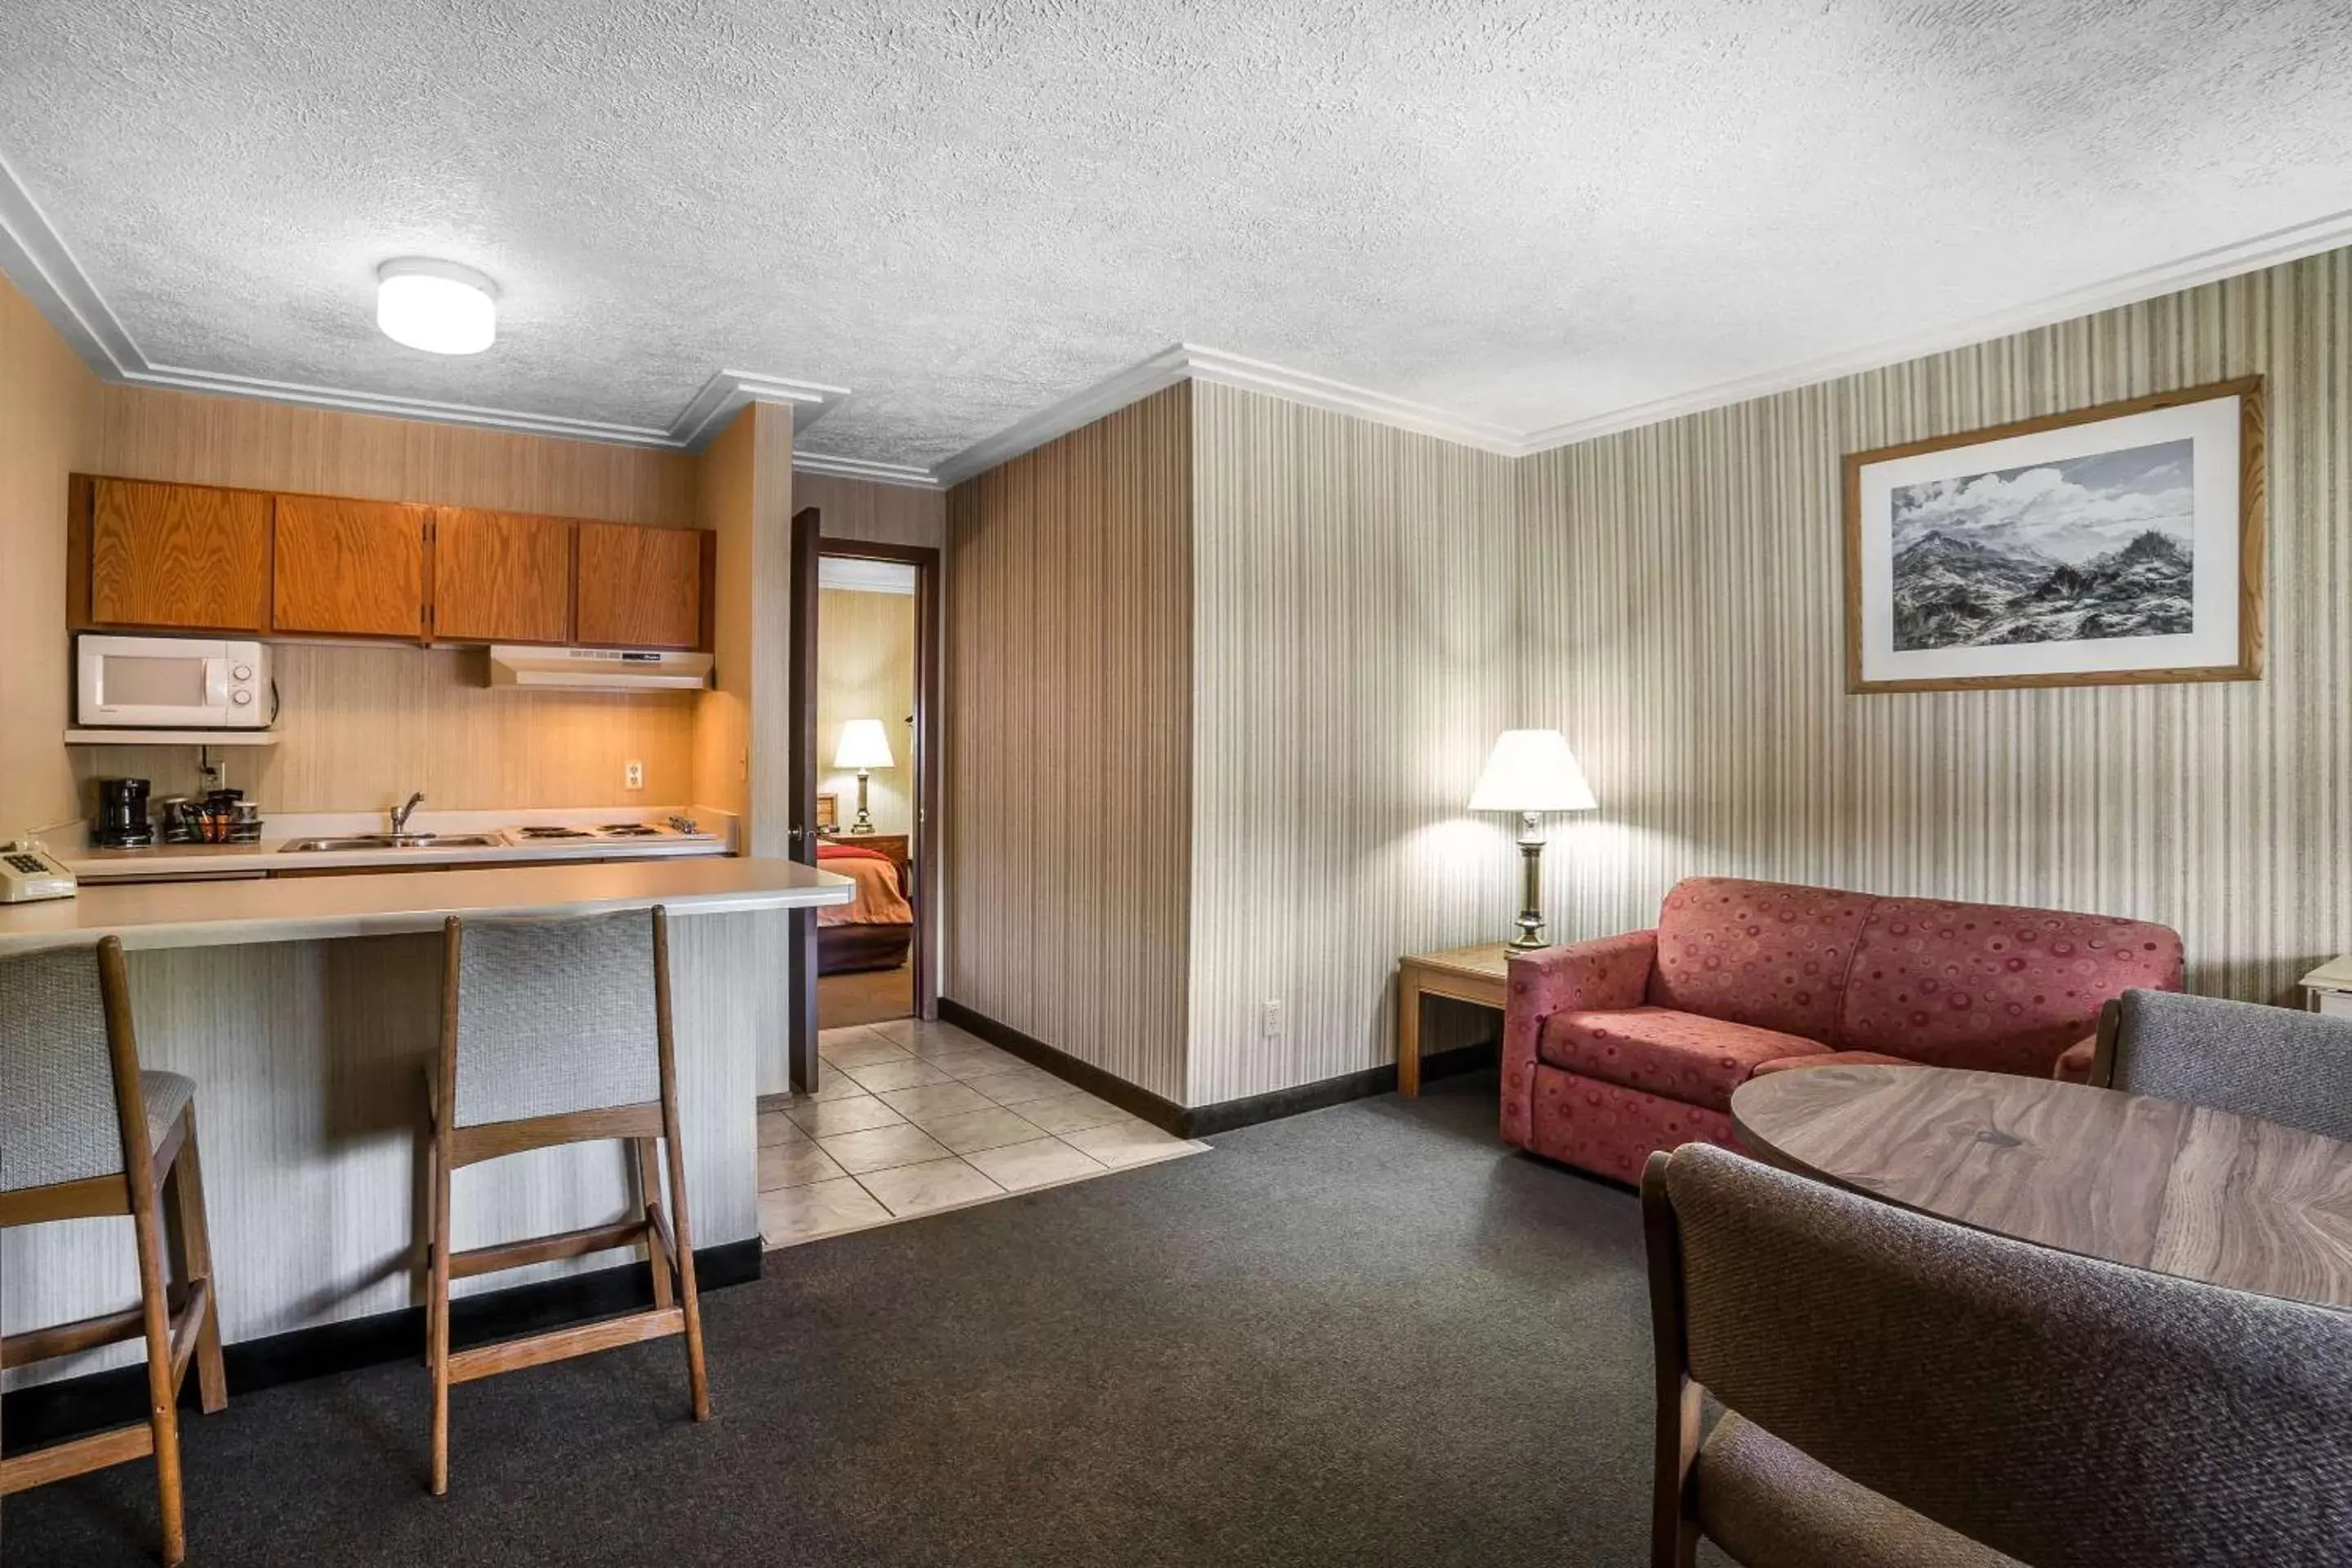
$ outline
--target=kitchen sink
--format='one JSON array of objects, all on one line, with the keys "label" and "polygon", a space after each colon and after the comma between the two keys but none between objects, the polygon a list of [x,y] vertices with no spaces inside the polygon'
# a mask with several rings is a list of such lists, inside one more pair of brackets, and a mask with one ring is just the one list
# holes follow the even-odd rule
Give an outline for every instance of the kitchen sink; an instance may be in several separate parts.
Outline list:
[{"label": "kitchen sink", "polygon": [[305,853],[414,848],[464,848],[502,847],[505,841],[499,837],[488,835],[445,835],[426,834],[399,835],[378,834],[336,837],[318,837],[291,840],[283,845],[281,852]]}]

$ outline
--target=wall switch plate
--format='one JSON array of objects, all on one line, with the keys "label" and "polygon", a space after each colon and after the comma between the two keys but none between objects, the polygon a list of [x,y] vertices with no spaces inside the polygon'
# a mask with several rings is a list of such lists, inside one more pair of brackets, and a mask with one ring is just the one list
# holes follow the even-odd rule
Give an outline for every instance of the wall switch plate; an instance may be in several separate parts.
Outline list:
[{"label": "wall switch plate", "polygon": [[1283,1004],[1277,999],[1268,999],[1262,1004],[1261,1023],[1261,1037],[1267,1039],[1279,1039],[1284,1032]]},{"label": "wall switch plate", "polygon": [[631,760],[625,763],[625,787],[630,791],[644,789],[644,765],[641,761]]}]

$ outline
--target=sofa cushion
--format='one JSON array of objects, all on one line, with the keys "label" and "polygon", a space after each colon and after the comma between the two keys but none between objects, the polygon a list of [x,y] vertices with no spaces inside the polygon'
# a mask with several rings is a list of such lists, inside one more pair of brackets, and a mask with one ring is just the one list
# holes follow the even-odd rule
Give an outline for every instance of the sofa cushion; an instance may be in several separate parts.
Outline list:
[{"label": "sofa cushion", "polygon": [[1717,1110],[1727,1110],[1732,1093],[1759,1063],[1775,1058],[1819,1053],[1824,1048],[1817,1041],[1792,1035],[1665,1008],[1646,1006],[1621,1011],[1563,1012],[1544,1021],[1538,1053],[1543,1062],[1607,1082]]},{"label": "sofa cushion", "polygon": [[2095,1029],[2100,1005],[2133,986],[2175,991],[2181,984],[2181,944],[2177,933],[2160,925],[2111,917],[2035,909],[1920,900],[1884,899],[1870,911],[1845,988],[1843,1018],[1825,1037],[1841,1048],[1885,1052],[1928,1064],[2049,1076],[2061,1054]]},{"label": "sofa cushion", "polygon": [[1913,1067],[1924,1065],[1908,1058],[1884,1053],[1863,1051],[1836,1051],[1799,1058],[1783,1058],[1757,1063],[1751,1076],[1764,1076],[1777,1071],[1832,1066],[1850,1067],[1888,1066]]},{"label": "sofa cushion", "polygon": [[1666,897],[1656,930],[1656,954],[1647,996],[1650,1005],[1820,1040],[1832,1037],[1843,1013],[1842,991],[1857,942],[1876,900],[1869,895],[1792,885],[1730,879],[1699,878],[1679,882]]}]

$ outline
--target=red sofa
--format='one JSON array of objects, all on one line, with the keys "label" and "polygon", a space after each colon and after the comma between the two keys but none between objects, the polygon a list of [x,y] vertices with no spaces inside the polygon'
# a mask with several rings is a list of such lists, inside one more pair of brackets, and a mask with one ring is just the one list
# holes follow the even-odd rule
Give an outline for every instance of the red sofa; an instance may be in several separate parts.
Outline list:
[{"label": "red sofa", "polygon": [[1655,929],[1541,951],[1510,960],[1503,1052],[1501,1128],[1507,1142],[1605,1176],[1637,1184],[1648,1153],[1696,1141],[1737,1146],[1728,1110],[1732,1091],[1755,1073],[1829,1063],[1915,1063],[2051,1075],[2063,1054],[2094,1032],[2100,1005],[2128,988],[2180,989],[2183,951],[2179,934],[2160,925],[2099,915],[1873,895],[1770,882],[1706,878],[1683,880],[1667,895]]}]

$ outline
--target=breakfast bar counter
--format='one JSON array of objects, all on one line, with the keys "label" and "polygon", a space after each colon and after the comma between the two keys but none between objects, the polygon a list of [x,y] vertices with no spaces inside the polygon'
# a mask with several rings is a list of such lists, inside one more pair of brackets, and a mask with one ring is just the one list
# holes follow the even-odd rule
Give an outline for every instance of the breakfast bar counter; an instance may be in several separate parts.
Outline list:
[{"label": "breakfast bar counter", "polygon": [[508,866],[471,869],[430,869],[332,877],[92,886],[69,899],[0,907],[0,954],[117,936],[127,951],[228,945],[418,932],[436,929],[450,914],[467,919],[578,915],[665,904],[674,917],[801,908],[849,901],[856,890],[850,879],[788,860],[711,858]]},{"label": "breakfast bar counter", "polygon": [[[302,1343],[346,1344],[362,1320],[398,1325],[422,1298],[422,1068],[437,1052],[445,919],[533,918],[667,907],[681,1130],[698,1246],[712,1284],[757,1272],[759,1256],[757,1097],[787,1088],[786,951],[803,910],[851,897],[848,880],[789,861],[732,858],[513,866],[211,882],[85,887],[76,899],[0,907],[0,955],[118,936],[125,950],[133,1021],[143,1065],[194,1079],[222,1327],[235,1386],[240,1345],[289,1333],[304,1337],[270,1347],[272,1363],[302,1360]],[[609,1223],[632,1211],[632,1173],[623,1144],[592,1143],[533,1152],[459,1174],[452,1194],[453,1244],[459,1248]],[[80,1219],[0,1232],[0,1330],[16,1331],[118,1310],[139,1298],[126,1219]],[[8,1384],[74,1375],[136,1358],[124,1344],[8,1373]],[[463,1284],[494,1289],[625,1263],[633,1254],[614,1251]]]}]

